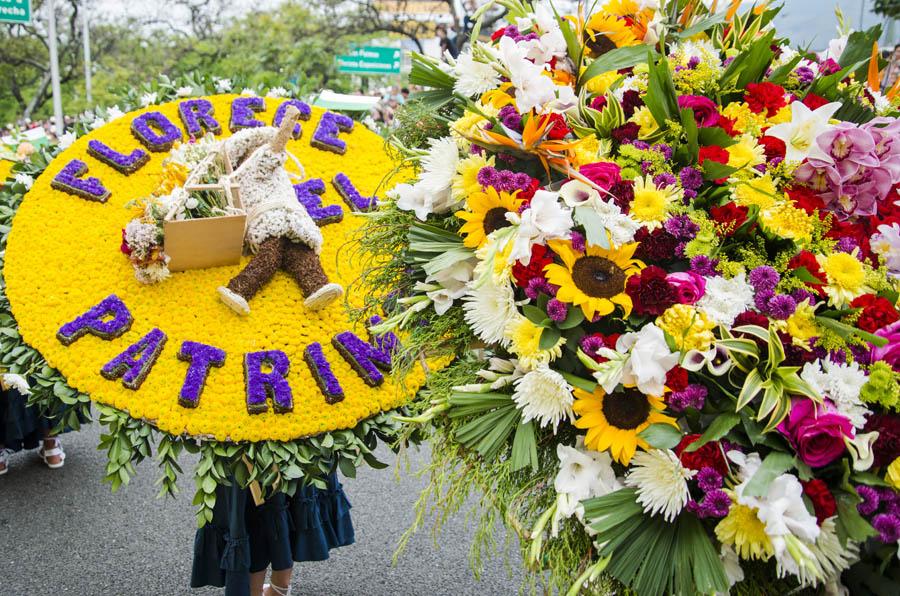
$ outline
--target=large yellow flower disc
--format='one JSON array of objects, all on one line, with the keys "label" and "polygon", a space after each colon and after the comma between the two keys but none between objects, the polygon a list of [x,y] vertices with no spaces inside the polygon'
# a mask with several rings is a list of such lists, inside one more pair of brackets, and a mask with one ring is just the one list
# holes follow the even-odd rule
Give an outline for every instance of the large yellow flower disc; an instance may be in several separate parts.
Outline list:
[{"label": "large yellow flower disc", "polygon": [[[349,330],[368,342],[367,330],[353,327],[342,300],[316,312],[307,309],[296,281],[281,271],[251,300],[251,314],[241,317],[222,303],[216,293],[250,260],[244,255],[240,264],[173,273],[170,278],[150,286],[137,282],[129,259],[120,250],[122,228],[136,214],[129,201],[152,194],[160,182],[166,151],[152,152],[131,133],[132,121],[143,112],[160,112],[189,138],[179,114],[179,101],[130,112],[78,139],[51,163],[25,196],[15,216],[6,251],[4,272],[6,291],[22,337],[66,377],[70,385],[90,395],[93,400],[118,408],[167,432],[235,441],[289,440],[356,426],[359,421],[403,404],[425,379],[421,371],[410,375],[402,392],[386,373],[383,384],[370,387],[331,342],[335,336]],[[307,179],[318,178],[326,185],[320,204],[343,206],[343,221],[320,226],[324,241],[320,260],[329,279],[348,288],[363,268],[346,245],[362,222],[332,185],[335,174],[344,173],[363,197],[385,194],[381,182],[395,165],[384,150],[382,139],[358,123],[350,130],[335,133],[347,145],[344,155],[317,147],[311,141],[325,111],[313,107],[310,119],[301,122],[302,135],[288,143],[287,150],[302,161]],[[282,351],[291,363],[286,379],[293,393],[293,410],[279,414],[271,401],[265,413],[248,414],[244,364],[245,354],[270,350]],[[112,295],[119,297],[134,319],[129,331],[110,340],[89,333],[65,346],[56,336],[61,327]],[[101,375],[101,368],[157,327],[168,338],[143,383],[136,390]],[[227,353],[223,367],[212,367],[195,408],[178,404],[189,363],[177,356],[184,341],[211,345]],[[80,180],[95,176],[110,194],[104,203],[87,199],[50,184],[74,159],[85,163],[89,171],[76,173]],[[345,397],[332,405],[324,396],[303,356],[306,346],[318,343]],[[93,139],[124,155],[140,147],[149,154],[149,161],[129,176],[90,155],[87,146]],[[221,129],[218,138],[228,137],[233,104],[239,95],[208,96]],[[267,98],[251,116],[270,126],[283,99]]]}]

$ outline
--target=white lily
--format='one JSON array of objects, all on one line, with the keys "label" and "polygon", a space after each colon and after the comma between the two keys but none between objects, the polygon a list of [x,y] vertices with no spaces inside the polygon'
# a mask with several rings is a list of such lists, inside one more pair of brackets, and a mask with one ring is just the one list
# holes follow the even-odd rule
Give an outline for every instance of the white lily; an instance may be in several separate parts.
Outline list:
[{"label": "white lily", "polygon": [[818,146],[815,140],[819,135],[829,130],[832,126],[829,121],[834,114],[842,105],[838,102],[832,102],[812,110],[800,101],[796,101],[791,104],[792,117],[790,122],[775,125],[769,128],[766,135],[782,140],[786,146],[786,161],[801,163],[807,157],[821,158],[827,161],[831,159]]}]

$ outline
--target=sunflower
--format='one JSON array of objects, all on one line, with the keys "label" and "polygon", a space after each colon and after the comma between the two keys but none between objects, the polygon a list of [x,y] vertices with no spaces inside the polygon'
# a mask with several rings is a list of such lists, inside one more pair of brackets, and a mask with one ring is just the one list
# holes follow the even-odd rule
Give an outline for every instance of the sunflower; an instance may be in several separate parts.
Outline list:
[{"label": "sunflower", "polygon": [[556,297],[560,301],[580,306],[586,318],[592,321],[597,314],[604,316],[612,313],[617,305],[622,307],[625,316],[629,315],[632,309],[632,300],[625,292],[627,280],[646,266],[642,262],[631,258],[639,244],[633,243],[607,249],[594,245],[588,246],[585,253],[577,253],[572,247],[571,241],[552,241],[549,246],[562,260],[564,264],[551,264],[544,267],[549,283],[560,286]]},{"label": "sunflower", "polygon": [[498,192],[495,188],[488,186],[486,190],[470,194],[466,200],[468,210],[457,211],[456,216],[465,221],[460,231],[465,236],[464,243],[466,247],[478,249],[485,244],[489,235],[496,230],[512,225],[506,220],[506,214],[510,212],[516,213],[523,201],[512,194],[505,192]]},{"label": "sunflower", "polygon": [[597,12],[586,22],[585,37],[585,44],[594,56],[600,56],[613,49],[621,47],[638,45],[640,42],[626,20],[604,12]]},{"label": "sunflower", "polygon": [[573,409],[578,417],[575,422],[576,428],[586,429],[585,446],[596,451],[601,452],[609,450],[610,455],[618,462],[628,466],[638,446],[645,450],[649,448],[648,443],[638,435],[650,425],[656,423],[676,424],[675,420],[661,412],[665,407],[661,398],[644,394],[634,387],[625,387],[607,395],[599,385],[592,394],[576,388]]}]

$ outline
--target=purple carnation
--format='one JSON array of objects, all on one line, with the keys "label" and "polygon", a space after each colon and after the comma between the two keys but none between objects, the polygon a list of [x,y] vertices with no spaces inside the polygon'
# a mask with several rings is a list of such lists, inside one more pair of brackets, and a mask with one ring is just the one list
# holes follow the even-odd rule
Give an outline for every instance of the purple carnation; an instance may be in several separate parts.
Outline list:
[{"label": "purple carnation", "polygon": [[653,179],[654,184],[658,187],[665,187],[672,186],[676,184],[676,179],[674,175],[668,172],[665,172],[655,175]]},{"label": "purple carnation", "polygon": [[780,294],[782,295],[777,295],[770,299],[767,306],[769,314],[774,318],[778,320],[785,320],[794,314],[797,305],[794,299],[788,295]]},{"label": "purple carnation", "polygon": [[757,292],[767,290],[774,290],[780,280],[780,274],[772,267],[767,265],[754,268],[748,276],[748,280]]},{"label": "purple carnation", "polygon": [[761,312],[767,312],[768,310],[769,301],[775,296],[774,291],[769,289],[758,290],[755,296],[754,301],[756,309]]},{"label": "purple carnation", "polygon": [[547,314],[552,321],[559,323],[565,320],[568,314],[568,308],[566,304],[554,298],[549,301],[547,305]]},{"label": "purple carnation", "polygon": [[532,300],[536,300],[541,293],[551,296],[555,296],[555,293],[551,284],[541,277],[535,277],[530,279],[524,291],[527,297]]},{"label": "purple carnation", "polygon": [[700,489],[707,493],[721,488],[723,484],[723,479],[721,474],[713,468],[705,465],[698,473],[696,477],[697,482]]},{"label": "purple carnation", "polygon": [[690,240],[695,238],[700,228],[688,215],[678,215],[670,218],[664,223],[664,227],[667,232],[679,240]]},{"label": "purple carnation", "polygon": [[880,498],[878,492],[874,488],[864,485],[857,486],[857,494],[862,498],[862,502],[857,505],[857,509],[860,514],[866,516],[870,516],[878,510],[880,502]]},{"label": "purple carnation", "polygon": [[705,386],[697,384],[689,384],[684,390],[671,393],[668,397],[667,402],[671,409],[675,411],[680,412],[688,408],[693,408],[698,410],[702,409],[705,404],[705,400],[708,394],[708,390]]},{"label": "purple carnation", "polygon": [[686,190],[698,190],[703,183],[703,176],[700,171],[692,167],[685,167],[680,171],[679,176],[682,186]]},{"label": "purple carnation", "polygon": [[719,276],[716,266],[718,265],[718,259],[712,258],[705,255],[698,255],[690,259],[690,267],[693,272],[705,277],[714,277]]},{"label": "purple carnation", "polygon": [[879,532],[878,539],[882,542],[888,544],[896,543],[900,538],[900,517],[890,514],[878,514],[873,520],[872,526]]},{"label": "purple carnation", "polygon": [[708,493],[703,500],[702,506],[705,513],[705,517],[723,518],[727,515],[731,506],[731,499],[723,490],[717,489]]},{"label": "purple carnation", "polygon": [[570,235],[570,239],[571,245],[573,250],[577,252],[583,252],[586,248],[586,239],[584,235],[576,231],[572,231]]},{"label": "purple carnation", "polygon": [[671,147],[664,143],[659,143],[652,146],[651,149],[657,152],[662,153],[666,161],[671,160],[673,155],[673,151]]},{"label": "purple carnation", "polygon": [[502,122],[505,127],[518,132],[522,132],[522,118],[513,105],[507,105],[500,109],[497,117]]}]

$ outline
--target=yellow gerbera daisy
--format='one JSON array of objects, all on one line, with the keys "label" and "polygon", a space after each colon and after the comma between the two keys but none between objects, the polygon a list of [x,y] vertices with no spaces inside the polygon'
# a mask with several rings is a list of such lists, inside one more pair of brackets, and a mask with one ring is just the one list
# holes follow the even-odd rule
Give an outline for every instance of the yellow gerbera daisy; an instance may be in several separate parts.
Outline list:
[{"label": "yellow gerbera daisy", "polygon": [[623,465],[628,465],[637,448],[648,449],[649,445],[639,434],[650,425],[656,423],[676,424],[674,419],[662,413],[665,406],[661,398],[645,394],[634,388],[626,388],[607,394],[599,386],[591,393],[576,388],[573,410],[578,417],[575,422],[575,426],[580,429],[586,429],[585,446],[596,451],[609,451],[612,458]]},{"label": "yellow gerbera daisy", "polygon": [[632,258],[639,244],[633,243],[607,249],[593,245],[587,246],[585,254],[577,253],[572,247],[571,241],[551,241],[550,248],[562,259],[563,265],[553,263],[545,267],[548,281],[552,284],[559,286],[556,298],[560,301],[579,306],[588,320],[592,320],[597,314],[604,316],[613,312],[618,305],[622,308],[626,317],[630,314],[633,306],[631,298],[625,293],[625,287],[628,279],[645,267],[644,263]]},{"label": "yellow gerbera daisy", "polygon": [[477,249],[484,245],[489,235],[496,230],[510,226],[505,215],[510,212],[516,213],[523,201],[516,198],[515,193],[499,192],[493,187],[488,186],[486,190],[473,193],[468,196],[466,200],[467,210],[457,211],[456,216],[465,221],[460,231],[464,237],[464,246]]}]

